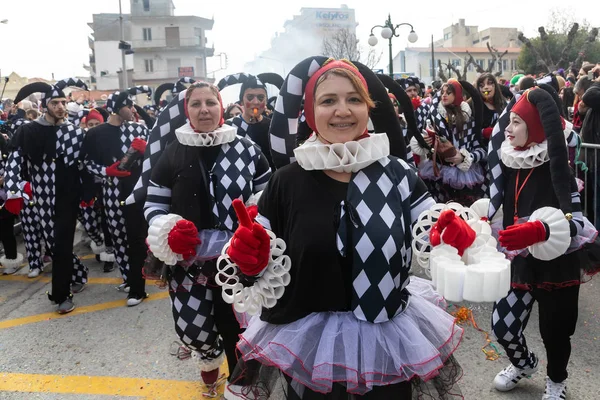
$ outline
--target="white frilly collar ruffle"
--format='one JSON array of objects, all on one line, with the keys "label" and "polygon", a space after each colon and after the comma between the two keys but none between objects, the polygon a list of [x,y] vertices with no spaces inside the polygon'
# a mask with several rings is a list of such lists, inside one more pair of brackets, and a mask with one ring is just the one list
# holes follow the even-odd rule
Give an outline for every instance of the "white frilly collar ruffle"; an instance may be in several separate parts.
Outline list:
[{"label": "white frilly collar ruffle", "polygon": [[337,172],[353,173],[357,172],[382,158],[388,157],[390,153],[389,144],[389,140],[386,133],[375,133],[363,139],[344,143],[326,144],[319,141],[315,134],[302,145],[294,150],[296,160],[301,167],[306,170],[331,170]]},{"label": "white frilly collar ruffle", "polygon": [[549,161],[547,141],[535,145],[525,150],[516,150],[507,139],[502,144],[500,151],[501,159],[505,166],[514,169],[531,169],[542,165],[546,162]]},{"label": "white frilly collar ruffle", "polygon": [[212,132],[202,133],[195,132],[188,121],[185,125],[175,130],[176,137],[181,144],[188,146],[202,147],[217,146],[231,142],[235,139],[237,131],[237,127],[230,126],[225,124]]}]

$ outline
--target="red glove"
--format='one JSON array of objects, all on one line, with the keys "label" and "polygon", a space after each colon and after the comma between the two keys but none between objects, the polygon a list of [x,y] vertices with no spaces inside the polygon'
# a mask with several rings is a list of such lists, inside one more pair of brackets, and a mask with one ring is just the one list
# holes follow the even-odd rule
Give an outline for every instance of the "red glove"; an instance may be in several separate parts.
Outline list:
[{"label": "red glove", "polygon": [[95,202],[95,198],[93,198],[88,202],[87,202],[83,200],[81,201],[80,206],[81,207],[85,208],[89,207],[93,207],[93,206]]},{"label": "red glove", "polygon": [[168,243],[173,252],[179,254],[183,255],[184,259],[188,259],[196,255],[196,246],[202,243],[198,237],[198,231],[195,225],[191,221],[185,220],[179,220],[171,230],[168,235]]},{"label": "red glove", "polygon": [[127,177],[131,175],[131,171],[124,171],[117,169],[118,165],[119,167],[120,161],[115,162],[115,163],[108,167],[106,167],[106,175],[112,177],[119,177],[119,178],[123,177]]},{"label": "red glove", "polygon": [[251,221],[254,221],[256,218],[258,214],[258,207],[257,205],[254,205],[246,207],[246,210]]},{"label": "red glove", "polygon": [[244,275],[251,276],[256,276],[267,266],[270,255],[270,237],[264,228],[259,224],[252,221],[245,206],[241,200],[235,199],[232,203],[237,215],[239,223],[239,227],[234,234],[227,252],[232,261],[237,264]]},{"label": "red glove", "polygon": [[491,127],[487,127],[482,130],[482,135],[484,138],[489,140],[491,137],[493,130],[493,128]]},{"label": "red glove", "polygon": [[15,215],[19,215],[20,211],[22,210],[24,206],[24,202],[23,198],[14,198],[12,199],[8,199],[4,204],[4,208],[10,213]]},{"label": "red glove", "polygon": [[31,184],[28,182],[26,182],[23,188],[23,191],[29,198],[30,201],[33,197],[32,189],[31,188]]},{"label": "red glove", "polygon": [[131,146],[131,147],[135,149],[137,151],[143,154],[145,151],[147,143],[146,141],[140,138],[136,138],[132,141]]},{"label": "red glove", "polygon": [[417,110],[421,105],[421,99],[417,97],[418,98],[412,98],[411,101],[412,105],[414,110]]},{"label": "red glove", "polygon": [[465,250],[474,242],[476,235],[474,230],[461,218],[457,216],[453,210],[446,210],[441,213],[437,222],[435,223],[430,232],[430,243],[434,246],[440,245],[442,238],[445,243],[454,247],[458,250],[458,254],[462,256]]},{"label": "red glove", "polygon": [[506,230],[499,231],[499,241],[501,245],[510,251],[523,249],[534,244],[547,240],[545,225],[540,221],[534,221],[532,222],[526,222],[522,224],[509,226]]}]

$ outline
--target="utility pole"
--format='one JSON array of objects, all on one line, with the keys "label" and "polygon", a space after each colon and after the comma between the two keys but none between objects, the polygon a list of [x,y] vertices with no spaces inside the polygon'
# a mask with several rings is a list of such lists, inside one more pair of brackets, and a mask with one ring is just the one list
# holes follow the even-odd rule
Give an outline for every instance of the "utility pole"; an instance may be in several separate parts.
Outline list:
[{"label": "utility pole", "polygon": [[434,49],[434,42],[433,35],[431,35],[431,54],[432,60],[431,58],[432,66],[432,82],[436,80],[435,78],[436,74],[435,56]]},{"label": "utility pole", "polygon": [[[126,50],[122,48],[122,66],[123,90],[126,90],[128,87],[128,76],[126,62]],[[121,0],[119,0],[119,9],[120,31],[120,38],[121,42],[124,42],[124,31],[123,20]]]}]

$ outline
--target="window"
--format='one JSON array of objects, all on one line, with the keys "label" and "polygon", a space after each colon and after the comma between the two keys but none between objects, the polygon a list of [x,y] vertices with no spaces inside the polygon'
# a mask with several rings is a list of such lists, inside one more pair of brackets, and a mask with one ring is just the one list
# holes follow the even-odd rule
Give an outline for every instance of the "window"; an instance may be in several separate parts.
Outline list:
[{"label": "window", "polygon": [[143,8],[145,12],[150,11],[150,0],[143,0]]},{"label": "window", "polygon": [[474,70],[474,67],[472,63],[470,63],[468,67],[468,71],[471,72]]},{"label": "window", "polygon": [[484,59],[477,59],[476,61],[478,65],[482,68],[484,68]]},{"label": "window", "polygon": [[143,28],[143,40],[146,41],[152,41],[152,33],[151,28]]},{"label": "window", "polygon": [[445,33],[444,36],[444,40],[447,40],[451,38],[451,34],[449,33]]},{"label": "window", "polygon": [[153,60],[151,59],[146,59],[144,60],[145,64],[145,72],[154,72],[153,64]]},{"label": "window", "polygon": [[514,59],[512,60],[511,61],[511,70],[513,71],[518,70],[517,62],[518,61]]},{"label": "window", "polygon": [[202,40],[202,29],[200,28],[194,28],[195,44],[199,46],[201,46],[203,45]]},{"label": "window", "polygon": [[490,36],[488,35],[489,36],[485,36],[481,38],[482,41],[489,40]]},{"label": "window", "polygon": [[458,59],[452,59],[451,64],[455,67],[460,66],[460,60]]},{"label": "window", "polygon": [[474,45],[479,43],[479,39],[477,39],[472,42],[473,44]]},{"label": "window", "polygon": [[502,70],[504,71],[508,70],[508,60],[503,59],[502,62]]},{"label": "window", "polygon": [[488,64],[487,62],[488,68],[490,68],[493,62],[493,59],[488,59]]}]

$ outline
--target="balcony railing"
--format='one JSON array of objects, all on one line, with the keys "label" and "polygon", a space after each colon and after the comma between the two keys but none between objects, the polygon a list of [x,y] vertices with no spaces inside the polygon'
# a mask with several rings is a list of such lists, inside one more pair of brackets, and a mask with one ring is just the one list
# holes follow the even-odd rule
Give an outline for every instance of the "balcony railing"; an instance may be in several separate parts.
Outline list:
[{"label": "balcony railing", "polygon": [[202,48],[203,46],[199,37],[194,37],[192,38],[184,38],[164,39],[142,40],[133,40],[132,45],[134,49],[146,49],[165,48],[198,47]]}]

